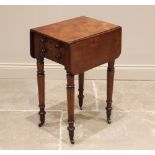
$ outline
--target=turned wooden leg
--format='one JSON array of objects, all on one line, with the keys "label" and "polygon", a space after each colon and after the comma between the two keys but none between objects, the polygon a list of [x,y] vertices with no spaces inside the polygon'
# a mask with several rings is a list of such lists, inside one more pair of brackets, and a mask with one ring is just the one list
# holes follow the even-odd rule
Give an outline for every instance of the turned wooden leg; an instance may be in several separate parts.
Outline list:
[{"label": "turned wooden leg", "polygon": [[39,127],[40,127],[44,124],[45,120],[45,113],[46,115],[45,108],[45,82],[44,67],[44,60],[43,58],[41,59],[37,59],[37,74],[38,88],[39,104],[40,111],[39,112],[40,118],[40,122]]},{"label": "turned wooden leg", "polygon": [[114,65],[115,61],[110,61],[109,63],[108,61],[107,76],[107,98],[106,102],[107,102],[106,110],[107,116],[107,121],[109,125],[111,123],[111,119],[110,116],[111,118],[112,104],[112,100],[113,88],[114,74]]},{"label": "turned wooden leg", "polygon": [[79,80],[79,90],[78,88],[79,92],[79,95],[78,96],[80,109],[82,110],[83,101],[84,95],[83,94],[84,88],[83,90],[84,86],[84,73],[83,73],[79,74],[78,78],[79,76],[78,82]]},{"label": "turned wooden leg", "polygon": [[67,102],[68,112],[68,128],[67,128],[69,132],[69,136],[71,144],[74,144],[74,129],[75,131],[74,122],[74,75],[70,74],[72,73],[67,72],[67,100],[68,104]]}]

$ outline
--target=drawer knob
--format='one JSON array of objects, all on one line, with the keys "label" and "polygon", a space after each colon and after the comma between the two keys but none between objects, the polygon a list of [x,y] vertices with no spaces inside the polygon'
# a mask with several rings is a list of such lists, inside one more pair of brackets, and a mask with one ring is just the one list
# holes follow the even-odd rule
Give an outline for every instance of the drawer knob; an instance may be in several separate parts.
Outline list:
[{"label": "drawer knob", "polygon": [[42,48],[41,51],[41,56],[44,57],[45,57],[45,56],[47,52],[45,48]]},{"label": "drawer knob", "polygon": [[60,48],[60,45],[59,44],[55,44],[55,48]]},{"label": "drawer knob", "polygon": [[46,53],[46,49],[44,48],[42,48],[42,53]]},{"label": "drawer knob", "polygon": [[41,37],[40,40],[43,44],[46,40],[44,37]]},{"label": "drawer knob", "polygon": [[60,62],[61,58],[60,46],[61,48],[60,44],[55,44],[55,48],[57,49],[55,58],[57,62]]},{"label": "drawer knob", "polygon": [[61,54],[59,53],[57,53],[55,57],[57,62],[60,62],[61,58]]}]

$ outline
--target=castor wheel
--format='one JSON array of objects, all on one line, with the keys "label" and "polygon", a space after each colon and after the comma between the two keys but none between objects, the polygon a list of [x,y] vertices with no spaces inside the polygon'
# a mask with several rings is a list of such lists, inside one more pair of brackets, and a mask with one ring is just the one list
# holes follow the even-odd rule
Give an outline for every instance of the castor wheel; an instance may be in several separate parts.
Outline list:
[{"label": "castor wheel", "polygon": [[74,139],[70,139],[70,143],[72,144],[76,143],[74,141]]},{"label": "castor wheel", "polygon": [[43,110],[42,109],[39,113],[40,117],[40,122],[38,126],[41,127],[44,125],[45,121],[45,116],[46,112]]},{"label": "castor wheel", "polygon": [[40,127],[42,127],[44,124],[44,122],[42,122],[37,125]]},{"label": "castor wheel", "polygon": [[111,124],[111,119],[108,119],[107,122],[109,124]]}]

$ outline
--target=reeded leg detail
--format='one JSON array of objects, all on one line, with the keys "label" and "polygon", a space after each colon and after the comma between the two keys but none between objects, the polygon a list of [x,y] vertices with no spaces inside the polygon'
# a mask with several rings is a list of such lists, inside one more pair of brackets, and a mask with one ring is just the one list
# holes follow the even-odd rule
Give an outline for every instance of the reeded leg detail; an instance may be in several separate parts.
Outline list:
[{"label": "reeded leg detail", "polygon": [[40,127],[44,124],[45,120],[45,113],[46,115],[45,108],[45,82],[44,67],[44,59],[42,58],[40,59],[38,59],[37,62],[37,74],[38,88],[39,104],[40,112],[39,110],[40,120],[39,127]]},{"label": "reeded leg detail", "polygon": [[112,104],[112,100],[113,88],[114,74],[114,65],[115,61],[110,61],[109,63],[108,61],[107,76],[107,101],[106,99],[107,104],[106,108],[107,118],[107,123],[109,124],[111,123],[111,119],[110,116],[111,118]]},{"label": "reeded leg detail", "polygon": [[79,80],[78,78],[79,84],[79,90],[78,88],[79,93],[78,97],[79,101],[80,110],[82,110],[83,101],[84,95],[83,96],[84,86],[84,73],[80,73],[82,74],[79,74]]},{"label": "reeded leg detail", "polygon": [[74,129],[75,131],[74,122],[74,75],[70,74],[72,73],[67,72],[67,98],[68,104],[67,102],[68,112],[68,128],[67,128],[69,132],[69,136],[71,144],[74,144]]}]

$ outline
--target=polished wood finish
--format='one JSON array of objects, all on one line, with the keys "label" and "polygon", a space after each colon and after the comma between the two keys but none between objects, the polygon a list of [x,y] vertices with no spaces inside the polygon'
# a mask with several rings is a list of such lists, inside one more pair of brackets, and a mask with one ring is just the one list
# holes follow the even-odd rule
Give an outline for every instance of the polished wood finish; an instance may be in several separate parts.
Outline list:
[{"label": "polished wood finish", "polygon": [[82,109],[84,94],[83,96],[84,87],[84,73],[82,73],[78,75],[79,89],[78,88],[79,93],[78,97],[79,101],[79,104],[81,111]]},{"label": "polished wood finish", "polygon": [[67,97],[68,105],[67,103],[68,113],[68,128],[70,140],[71,143],[74,144],[74,128],[75,130],[74,123],[74,98],[75,94],[74,90],[75,92],[74,87],[74,75],[73,75],[69,72],[67,72]]},{"label": "polished wood finish", "polygon": [[93,68],[102,64],[106,63],[110,60],[114,60],[115,59],[120,55],[121,49],[121,30],[118,26],[118,28],[109,32],[94,36],[87,39],[83,40],[80,41],[70,45],[71,65],[70,71],[75,74],[77,74]]},{"label": "polished wood finish", "polygon": [[[42,43],[41,41],[43,37],[45,41],[46,51],[45,58],[47,58],[63,65],[64,65],[65,69],[73,74],[78,74],[86,71],[97,66],[112,60],[116,59],[120,55],[121,51],[121,27],[116,25],[104,22],[90,18],[82,16],[80,17],[58,23],[32,29],[31,29],[30,33],[31,39],[30,37],[31,43],[30,41],[31,47],[30,45],[31,56],[36,59],[40,54]],[[58,61],[57,57],[58,51],[56,47],[58,46],[59,52],[60,57]]]},{"label": "polished wood finish", "polygon": [[106,99],[107,104],[106,109],[107,117],[107,121],[110,125],[111,121],[111,117],[110,119],[112,107],[112,100],[113,88],[114,74],[114,65],[115,61],[110,61],[108,62],[107,75],[107,101]]},{"label": "polished wood finish", "polygon": [[66,20],[52,24],[51,24],[44,26],[39,27],[32,29],[33,31],[45,36],[52,38],[55,40],[63,42],[67,44],[71,44],[73,43],[78,42],[81,40],[87,39],[91,37],[93,37],[97,35],[100,35],[107,32],[112,31],[120,27],[120,26],[115,25],[110,23],[98,20],[89,17],[83,16],[82,16],[75,18],[67,20]]},{"label": "polished wood finish", "polygon": [[38,83],[40,115],[40,126],[44,125],[45,119],[45,99],[44,64],[44,58],[48,59],[63,65],[67,73],[67,88],[68,126],[70,141],[73,145],[74,141],[74,85],[74,75],[79,75],[79,96],[78,94],[80,110],[82,108],[83,102],[84,72],[95,67],[108,62],[107,79],[107,104],[106,108],[107,114],[107,122],[111,124],[110,115],[111,117],[112,103],[113,84],[114,76],[114,62],[116,58],[118,58],[121,52],[121,40],[122,30],[120,26],[83,16],[79,17],[48,25],[31,29],[30,32],[30,53],[32,57],[37,59],[38,76]]},{"label": "polished wood finish", "polygon": [[38,86],[39,102],[39,106],[40,110],[39,112],[40,118],[40,122],[39,127],[40,127],[44,124],[45,120],[45,113],[46,115],[45,108],[45,82],[44,67],[44,60],[42,57],[39,59],[37,59],[37,76]]}]

